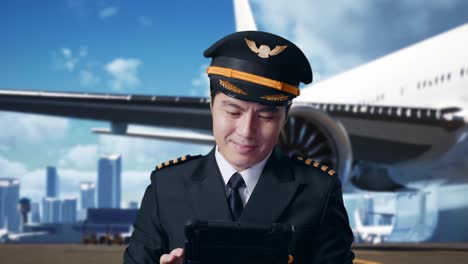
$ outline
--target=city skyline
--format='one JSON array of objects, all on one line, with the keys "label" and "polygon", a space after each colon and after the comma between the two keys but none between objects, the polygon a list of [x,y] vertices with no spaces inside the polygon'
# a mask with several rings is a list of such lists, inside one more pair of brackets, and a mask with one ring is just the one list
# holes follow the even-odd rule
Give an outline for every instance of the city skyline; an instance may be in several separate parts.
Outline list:
[{"label": "city skyline", "polygon": [[[97,162],[102,164],[101,170],[97,172],[95,181],[83,181],[76,187],[76,196],[65,196],[60,194],[60,180],[59,173],[56,167],[52,166],[46,166],[44,174],[44,180],[46,184],[45,192],[41,199],[31,199],[27,194],[21,197],[24,199],[30,199],[30,210],[28,214],[29,222],[38,224],[51,223],[73,223],[86,218],[86,210],[89,208],[121,208],[138,209],[139,202],[135,201],[120,201],[122,191],[120,187],[121,158],[121,154],[111,154],[113,155],[102,156]],[[16,232],[20,230],[20,216],[18,204],[20,199],[21,182],[15,178],[0,178],[0,228],[4,227],[10,231]],[[103,207],[98,207],[98,200],[96,184],[99,182],[99,175],[106,178],[102,182],[103,185],[109,184],[111,188],[102,188],[101,193],[112,194],[108,197],[103,198],[108,200],[101,203]]]}]

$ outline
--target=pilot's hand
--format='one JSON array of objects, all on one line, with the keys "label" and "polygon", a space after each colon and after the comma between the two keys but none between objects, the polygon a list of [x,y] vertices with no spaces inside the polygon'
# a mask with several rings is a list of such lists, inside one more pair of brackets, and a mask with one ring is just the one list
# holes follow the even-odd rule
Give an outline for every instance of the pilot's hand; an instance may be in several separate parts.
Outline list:
[{"label": "pilot's hand", "polygon": [[176,248],[169,253],[171,254],[165,254],[160,257],[160,264],[182,264],[183,262],[183,258],[184,250],[181,248]]}]

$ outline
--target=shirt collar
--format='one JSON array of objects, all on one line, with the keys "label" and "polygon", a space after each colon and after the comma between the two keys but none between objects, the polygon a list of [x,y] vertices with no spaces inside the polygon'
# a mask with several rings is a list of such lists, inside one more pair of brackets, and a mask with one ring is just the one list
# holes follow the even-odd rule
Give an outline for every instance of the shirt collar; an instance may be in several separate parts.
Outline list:
[{"label": "shirt collar", "polygon": [[[251,194],[257,183],[265,166],[267,161],[271,154],[271,152],[265,157],[266,158],[253,166],[243,171],[239,172],[244,180],[248,191]],[[237,171],[224,157],[219,151],[218,146],[216,146],[215,157],[217,163],[224,181],[225,187],[229,180],[232,175]]]}]

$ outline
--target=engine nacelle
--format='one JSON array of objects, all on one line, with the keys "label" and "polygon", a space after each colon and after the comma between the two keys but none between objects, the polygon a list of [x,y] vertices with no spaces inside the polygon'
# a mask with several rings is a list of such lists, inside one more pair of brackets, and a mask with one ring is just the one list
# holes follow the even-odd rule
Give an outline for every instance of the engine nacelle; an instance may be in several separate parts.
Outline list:
[{"label": "engine nacelle", "polygon": [[351,172],[352,158],[352,152],[350,140],[346,131],[339,121],[336,120],[326,113],[318,109],[307,106],[297,106],[293,105],[290,110],[288,120],[281,133],[279,146],[289,157],[301,156],[313,159],[334,169],[338,174],[343,185],[348,180]]}]

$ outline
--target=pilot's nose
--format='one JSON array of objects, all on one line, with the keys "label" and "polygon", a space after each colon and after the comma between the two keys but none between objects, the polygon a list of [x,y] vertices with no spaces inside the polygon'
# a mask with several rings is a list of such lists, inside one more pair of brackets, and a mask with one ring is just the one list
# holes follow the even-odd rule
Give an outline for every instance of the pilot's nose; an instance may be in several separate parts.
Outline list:
[{"label": "pilot's nose", "polygon": [[256,124],[255,119],[253,113],[246,113],[239,121],[237,128],[237,133],[241,136],[245,138],[249,138],[254,136],[256,131]]}]

